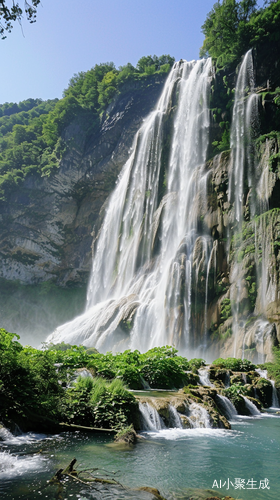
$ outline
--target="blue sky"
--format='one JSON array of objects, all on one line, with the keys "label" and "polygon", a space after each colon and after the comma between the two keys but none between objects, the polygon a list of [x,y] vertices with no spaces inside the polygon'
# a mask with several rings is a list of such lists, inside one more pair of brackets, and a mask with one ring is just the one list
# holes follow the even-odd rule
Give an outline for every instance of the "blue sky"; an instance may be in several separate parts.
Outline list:
[{"label": "blue sky", "polygon": [[177,60],[181,58],[189,60],[198,58],[203,39],[201,27],[213,5],[215,0],[81,0],[80,2],[72,0],[42,0],[42,4],[38,9],[37,22],[30,25],[24,18],[22,23],[24,36],[19,25],[15,25],[12,31],[5,40],[0,40],[1,71],[0,86],[0,103],[9,102],[18,102],[29,97],[47,99],[56,97],[60,98],[70,79],[76,73],[88,70],[97,63],[113,61],[117,67],[130,62],[135,66],[140,57],[147,55],[171,54]]}]

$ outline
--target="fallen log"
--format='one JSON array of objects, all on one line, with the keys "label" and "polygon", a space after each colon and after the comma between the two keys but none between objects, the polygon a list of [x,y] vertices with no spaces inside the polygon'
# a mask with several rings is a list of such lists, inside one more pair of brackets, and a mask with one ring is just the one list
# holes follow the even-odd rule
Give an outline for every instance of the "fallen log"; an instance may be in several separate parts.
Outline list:
[{"label": "fallen log", "polygon": [[83,426],[75,424],[61,423],[58,424],[58,425],[66,428],[70,430],[70,429],[74,429],[87,431],[102,432],[106,432],[117,433],[118,431],[114,429],[97,428],[93,427]]}]

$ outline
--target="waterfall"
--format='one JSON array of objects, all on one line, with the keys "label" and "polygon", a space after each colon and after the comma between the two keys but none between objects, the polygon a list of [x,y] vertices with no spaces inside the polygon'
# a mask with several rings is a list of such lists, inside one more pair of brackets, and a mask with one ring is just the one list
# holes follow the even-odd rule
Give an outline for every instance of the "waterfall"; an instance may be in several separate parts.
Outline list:
[{"label": "waterfall", "polygon": [[258,369],[254,370],[259,374],[261,378],[265,378],[266,379],[271,383],[272,387],[272,408],[280,408],[279,404],[279,400],[277,390],[275,386],[275,381],[267,378],[267,370]]},{"label": "waterfall", "polygon": [[247,408],[252,416],[256,416],[261,415],[261,413],[255,405],[254,403],[244,396],[243,397],[244,401]]},{"label": "waterfall", "polygon": [[[244,341],[239,341],[240,329],[241,326],[239,317],[242,312],[240,308],[242,296],[244,296],[243,289],[244,274],[243,263],[238,257],[238,251],[242,242],[242,224],[244,217],[245,196],[250,199],[250,216],[255,214],[255,204],[254,197],[250,195],[251,191],[254,186],[254,149],[252,140],[258,123],[258,96],[253,92],[254,88],[254,83],[252,49],[245,54],[239,71],[236,86],[230,137],[231,155],[229,178],[229,198],[234,207],[232,217],[232,221],[234,228],[234,236],[238,241],[236,252],[235,260],[232,267],[230,279],[232,285],[230,293],[233,315],[233,356],[237,357],[241,355],[244,357]],[[230,239],[233,234],[228,234]]]},{"label": "waterfall", "polygon": [[[195,307],[195,299],[191,281],[200,279],[201,273],[207,275],[207,285],[203,292],[207,304],[208,264],[213,244],[211,235],[206,230],[201,234],[201,209],[206,203],[208,173],[205,169],[209,133],[210,117],[208,105],[212,72],[211,59],[198,61],[175,63],[168,77],[156,108],[146,119],[134,138],[131,156],[123,167],[116,187],[110,198],[101,230],[95,246],[85,314],[58,328],[47,340],[55,343],[63,341],[93,346],[102,351],[130,348],[145,351],[152,347],[165,344],[174,345],[185,353],[199,355],[205,347],[206,317],[205,313],[204,338],[198,338],[191,320],[191,312]],[[129,332],[123,326],[128,320],[131,327]]]},{"label": "waterfall", "polygon": [[244,177],[245,167],[247,167],[248,184],[251,188],[253,181],[253,170],[252,139],[257,120],[258,112],[258,99],[257,95],[253,93],[254,85],[252,50],[249,50],[245,55],[239,71],[236,86],[230,139],[231,153],[231,167],[229,181],[229,190],[231,203],[234,201],[234,219],[237,221],[239,230],[243,219],[244,191]]},{"label": "waterfall", "polygon": [[[162,419],[156,409],[151,405],[146,402],[144,403],[139,403],[139,407],[141,426],[143,431],[153,432],[161,430],[167,429]],[[202,406],[196,403],[192,403],[186,410],[185,418],[187,418],[191,428],[211,428],[211,424],[209,415],[206,409]],[[180,415],[174,406],[171,403],[168,408],[169,415],[168,428],[171,429],[183,429],[184,427]]]},{"label": "waterfall", "polygon": [[204,386],[207,386],[214,387],[216,386],[212,383],[211,382],[209,376],[209,368],[200,368],[199,370],[198,368],[199,382],[200,384]]},{"label": "waterfall", "polygon": [[206,409],[196,403],[192,403],[189,407],[189,417],[191,421],[194,428],[209,428],[211,427],[209,415]]},{"label": "waterfall", "polygon": [[225,416],[228,420],[231,420],[235,418],[238,414],[236,409],[232,403],[227,397],[220,395],[217,394],[217,397],[222,410],[224,412]]},{"label": "waterfall", "polygon": [[229,388],[230,386],[230,374],[228,370],[225,375],[224,386],[225,388]]},{"label": "waterfall", "polygon": [[176,409],[173,405],[169,405],[169,426],[175,428],[183,428],[182,422],[179,414]]},{"label": "waterfall", "polygon": [[272,380],[267,379],[271,382],[272,386],[272,407],[275,408],[279,408],[279,400],[277,390],[275,386],[275,382]]},{"label": "waterfall", "polygon": [[142,430],[147,431],[155,431],[163,429],[167,428],[166,427],[162,419],[155,408],[148,403],[147,402],[145,403],[139,403],[139,409],[141,417]]}]

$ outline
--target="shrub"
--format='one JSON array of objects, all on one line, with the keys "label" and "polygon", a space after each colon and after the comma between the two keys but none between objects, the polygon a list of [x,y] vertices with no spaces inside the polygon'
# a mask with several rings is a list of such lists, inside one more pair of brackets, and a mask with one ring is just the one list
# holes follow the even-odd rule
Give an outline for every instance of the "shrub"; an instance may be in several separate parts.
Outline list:
[{"label": "shrub", "polygon": [[237,371],[241,371],[246,372],[250,371],[255,370],[256,366],[250,361],[245,359],[235,358],[229,358],[225,359],[221,358],[219,358],[214,361],[213,360],[213,365],[228,369],[228,370]]}]

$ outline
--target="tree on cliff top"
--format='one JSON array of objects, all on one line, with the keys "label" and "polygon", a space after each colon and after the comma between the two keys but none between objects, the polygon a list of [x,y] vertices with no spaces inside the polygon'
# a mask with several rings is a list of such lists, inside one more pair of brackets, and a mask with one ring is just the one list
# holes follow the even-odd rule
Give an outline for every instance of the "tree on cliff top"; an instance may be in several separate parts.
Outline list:
[{"label": "tree on cliff top", "polygon": [[10,7],[7,6],[7,0],[0,0],[0,35],[2,39],[6,39],[6,32],[10,34],[14,22],[17,21],[21,24],[21,22],[24,12],[25,12],[27,20],[31,23],[36,22],[37,7],[40,3],[40,0],[30,0],[30,4],[25,0],[24,2],[24,6],[21,7],[19,3],[12,2],[12,6]]},{"label": "tree on cliff top", "polygon": [[217,67],[221,67],[240,56],[240,46],[239,33],[255,11],[257,2],[256,0],[243,0],[239,2],[236,0],[223,0],[222,4],[219,2],[215,3],[212,9],[208,14],[205,22],[202,27],[202,31],[206,37],[200,50],[200,56],[210,55],[217,62]]},{"label": "tree on cliff top", "polygon": [[280,1],[268,0],[263,2],[264,7],[258,9],[256,0],[224,0],[221,2],[216,2],[211,10],[208,14],[205,22],[202,27],[202,31],[206,37],[200,50],[200,57],[211,56],[218,70],[232,63],[236,64],[239,59],[249,48],[256,47],[265,47],[268,51],[271,45],[276,53],[278,49],[280,41]]}]

